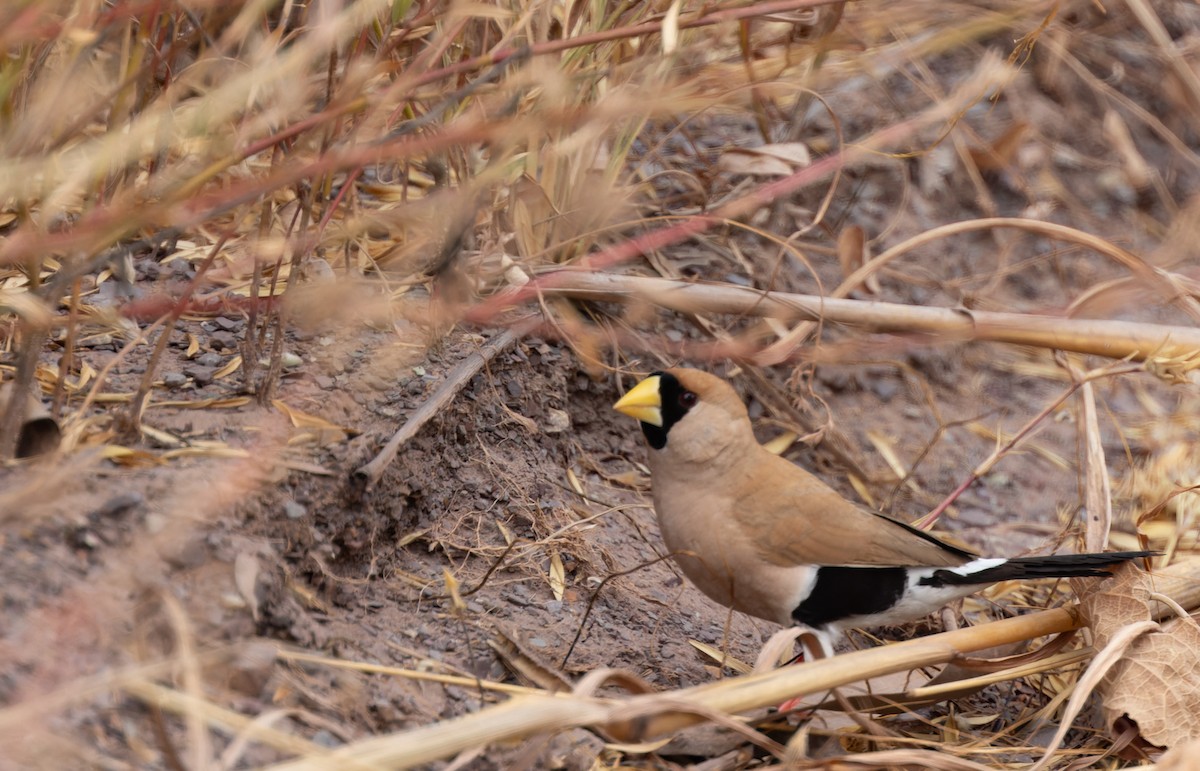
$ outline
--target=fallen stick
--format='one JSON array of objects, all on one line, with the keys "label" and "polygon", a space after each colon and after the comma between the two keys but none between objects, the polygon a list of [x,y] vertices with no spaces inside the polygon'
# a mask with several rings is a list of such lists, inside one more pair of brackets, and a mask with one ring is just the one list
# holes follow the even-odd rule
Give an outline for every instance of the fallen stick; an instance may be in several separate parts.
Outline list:
[{"label": "fallen stick", "polygon": [[1174,360],[1188,368],[1200,366],[1200,329],[1124,321],[1080,319],[1027,314],[913,306],[895,303],[853,300],[757,290],[729,284],[692,283],[659,278],[588,272],[558,271],[542,290],[544,294],[599,301],[626,302],[634,297],[673,310],[692,313],[716,313],[795,320],[820,320],[856,326],[879,332],[938,334],[943,339],[996,341],[1086,353],[1115,358]]},{"label": "fallen stick", "polygon": [[457,364],[447,375],[445,381],[407,420],[373,459],[356,470],[355,475],[369,487],[378,481],[386,468],[394,459],[400,447],[408,441],[458,393],[485,364],[512,345],[536,325],[538,317],[528,317],[516,323],[504,331],[488,340],[480,350],[472,352]]},{"label": "fallen stick", "polygon": [[[674,691],[613,699],[595,699],[566,694],[520,697],[467,715],[391,735],[365,739],[321,757],[303,758],[269,767],[268,771],[319,771],[352,763],[391,769],[412,768],[493,742],[585,726],[601,727],[616,739],[628,742],[647,741],[704,720],[704,714],[732,714],[778,703],[799,693],[816,693],[874,677],[949,662],[962,654],[1077,629],[1083,623],[1076,604],[823,659],[759,674],[732,678]],[[1193,559],[1154,573],[1157,589],[1188,609],[1200,604],[1200,559]]]}]

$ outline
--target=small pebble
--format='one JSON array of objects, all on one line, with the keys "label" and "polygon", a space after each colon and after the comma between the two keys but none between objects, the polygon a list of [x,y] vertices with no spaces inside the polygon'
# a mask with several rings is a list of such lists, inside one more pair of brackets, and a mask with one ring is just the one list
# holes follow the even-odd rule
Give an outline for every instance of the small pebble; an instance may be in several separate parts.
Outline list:
[{"label": "small pebble", "polygon": [[322,375],[318,375],[313,379],[318,387],[324,390],[330,390],[336,388],[336,381],[333,377]]},{"label": "small pebble", "polygon": [[284,514],[290,519],[299,519],[304,517],[307,513],[306,507],[292,500],[284,501]]},{"label": "small pebble", "polygon": [[187,376],[179,372],[168,372],[163,375],[163,382],[165,387],[172,389],[180,388],[186,384],[187,380]]},{"label": "small pebble", "polygon": [[872,379],[867,382],[869,387],[880,400],[886,403],[890,401],[899,392],[899,386],[894,380],[886,379]]},{"label": "small pebble", "polygon": [[235,335],[225,330],[217,330],[212,333],[209,338],[209,343],[211,347],[229,351],[233,351],[237,349],[237,339]]},{"label": "small pebble", "polygon": [[236,319],[225,317],[217,317],[214,321],[218,327],[226,331],[232,332],[240,330],[244,325],[244,321],[240,319]]},{"label": "small pebble", "polygon": [[197,386],[202,387],[211,384],[214,378],[215,369],[210,367],[196,366],[190,366],[183,370],[184,374],[191,378]]},{"label": "small pebble", "polygon": [[557,615],[562,613],[563,606],[563,602],[559,600],[552,600],[545,603],[545,608],[547,612]]},{"label": "small pebble", "polygon": [[312,739],[313,743],[328,748],[334,748],[339,746],[343,743],[330,732],[324,729],[320,729],[313,734]]},{"label": "small pebble", "polygon": [[145,504],[145,496],[139,492],[132,491],[118,494],[110,498],[93,510],[89,516],[95,519],[115,518],[123,515]]},{"label": "small pebble", "polygon": [[548,434],[562,433],[570,429],[571,425],[571,420],[569,414],[562,410],[554,408],[548,408],[545,420],[543,424],[543,430]]},{"label": "small pebble", "polygon": [[222,363],[222,357],[216,353],[210,352],[198,356],[195,360],[196,364],[205,367],[219,367]]}]

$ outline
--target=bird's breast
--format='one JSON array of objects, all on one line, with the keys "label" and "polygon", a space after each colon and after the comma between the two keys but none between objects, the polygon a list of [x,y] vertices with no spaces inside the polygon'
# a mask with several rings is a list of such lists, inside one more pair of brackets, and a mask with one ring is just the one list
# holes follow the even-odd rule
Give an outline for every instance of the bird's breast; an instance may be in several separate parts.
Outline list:
[{"label": "bird's breast", "polygon": [[687,578],[708,597],[721,604],[747,614],[785,625],[792,623],[791,612],[810,590],[815,577],[815,570],[807,566],[784,566],[766,562],[734,518],[721,513],[732,504],[713,497],[687,503],[669,499],[670,488],[660,491],[655,485],[655,506],[664,543]]}]

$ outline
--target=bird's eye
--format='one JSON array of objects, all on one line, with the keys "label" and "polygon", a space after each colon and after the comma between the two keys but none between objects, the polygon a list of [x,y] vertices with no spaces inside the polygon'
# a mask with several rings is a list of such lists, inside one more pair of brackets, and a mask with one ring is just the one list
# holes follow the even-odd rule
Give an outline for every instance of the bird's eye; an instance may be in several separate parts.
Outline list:
[{"label": "bird's eye", "polygon": [[684,391],[678,396],[679,405],[685,409],[689,409],[697,403],[697,397],[695,393],[688,391]]}]

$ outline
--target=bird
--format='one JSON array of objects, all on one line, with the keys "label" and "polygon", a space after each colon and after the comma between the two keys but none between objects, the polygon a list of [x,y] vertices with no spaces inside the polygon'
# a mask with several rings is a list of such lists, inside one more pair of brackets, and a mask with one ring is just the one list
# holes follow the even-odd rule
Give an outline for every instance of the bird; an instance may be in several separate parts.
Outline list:
[{"label": "bird", "polygon": [[677,368],[655,372],[638,383],[614,404],[612,408],[639,421],[647,444],[653,503],[665,545],[687,578],[709,598],[732,609],[786,626],[799,626],[813,633],[826,657],[833,654],[835,636],[848,629],[878,627],[920,619],[951,602],[999,581],[1059,577],[1099,577],[1111,575],[1110,567],[1158,552],[1132,551],[986,559],[903,522],[852,503],[812,474],[761,446],[755,438],[745,404],[728,382],[699,369]]}]

